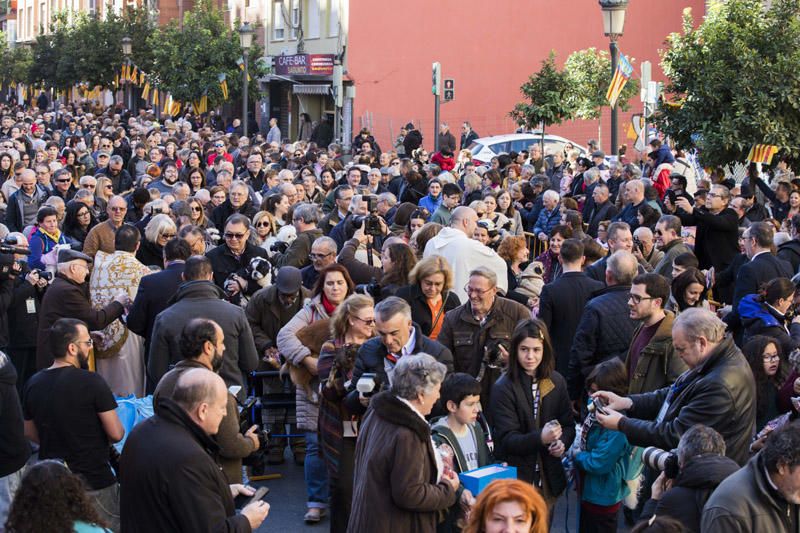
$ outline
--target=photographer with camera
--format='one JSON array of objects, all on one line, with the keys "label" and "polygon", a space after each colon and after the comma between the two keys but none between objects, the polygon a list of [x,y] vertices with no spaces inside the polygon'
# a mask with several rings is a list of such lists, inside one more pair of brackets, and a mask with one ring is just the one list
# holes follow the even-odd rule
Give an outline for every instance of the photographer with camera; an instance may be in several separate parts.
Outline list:
[{"label": "photographer with camera", "polygon": [[292,223],[297,233],[296,239],[287,247],[284,243],[274,243],[271,251],[278,252],[272,256],[271,261],[276,268],[287,266],[293,266],[301,269],[312,262],[309,257],[314,241],[322,236],[322,231],[317,227],[320,217],[318,208],[315,204],[303,203],[293,208]]},{"label": "photographer with camera", "polygon": [[633,248],[632,252],[636,257],[640,264],[649,272],[653,271],[656,265],[660,262],[665,253],[655,247],[653,231],[649,227],[641,226],[633,232]]},{"label": "photographer with camera", "polygon": [[[8,355],[17,371],[17,388],[21,395],[25,383],[36,371],[36,334],[38,326],[38,316],[44,291],[52,277],[50,272],[31,270],[25,260],[25,254],[4,254],[14,267],[19,268],[19,272],[13,276],[4,277],[0,284],[13,284],[13,289],[7,311],[0,310],[0,315],[7,316],[8,330],[14,332],[13,336],[6,334],[2,337],[1,347]],[[28,248],[28,243],[23,234],[14,232],[6,237],[4,244],[14,247],[22,251]]]},{"label": "photographer with camera", "polygon": [[530,318],[530,310],[523,305],[498,295],[497,272],[480,265],[470,272],[467,284],[463,289],[468,297],[468,302],[446,313],[438,341],[452,352],[455,371],[467,373],[479,380],[482,385],[481,401],[483,406],[489,406],[489,390],[507,366],[512,332],[520,321]]},{"label": "photographer with camera", "polygon": [[[756,408],[755,386],[751,370],[742,353],[730,337],[725,337],[725,325],[712,311],[691,307],[675,318],[672,330],[673,349],[689,368],[670,386],[652,392],[622,397],[607,391],[596,392],[593,396],[607,403],[606,414],[597,414],[598,422],[605,427],[622,431],[632,444],[639,446],[656,446],[663,449],[671,449],[677,446],[681,435],[694,424],[703,423],[716,430],[725,438],[727,456],[741,465],[749,458],[749,444],[754,431]],[[625,416],[618,411],[627,411]]]},{"label": "photographer with camera", "polygon": [[[217,323],[212,320],[203,318],[195,318],[187,323],[180,334],[179,347],[182,358],[159,382],[153,395],[153,407],[157,408],[162,398],[173,398],[175,388],[180,375],[193,368],[206,368],[218,374],[223,362],[224,344],[224,332]],[[259,439],[258,425],[251,426],[243,435],[240,431],[239,422],[239,414],[236,397],[228,391],[227,397],[226,412],[221,422],[215,439],[219,447],[219,459],[222,470],[229,484],[242,483],[242,459],[261,449],[262,444]]]},{"label": "photographer with camera", "polygon": [[645,503],[640,519],[645,521],[654,516],[667,516],[680,520],[690,533],[699,533],[703,508],[711,495],[721,482],[739,469],[737,463],[725,456],[725,441],[717,431],[701,424],[697,424],[688,429],[681,437],[677,449],[677,453],[647,447],[642,458],[648,466],[662,472],[652,485],[651,498]]}]

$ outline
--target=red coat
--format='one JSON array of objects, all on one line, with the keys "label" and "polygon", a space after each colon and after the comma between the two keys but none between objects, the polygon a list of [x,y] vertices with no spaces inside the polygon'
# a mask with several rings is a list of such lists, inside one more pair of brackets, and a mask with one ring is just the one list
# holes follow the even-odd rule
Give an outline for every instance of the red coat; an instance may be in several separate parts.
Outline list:
[{"label": "red coat", "polygon": [[660,198],[662,201],[667,190],[671,184],[670,174],[672,173],[672,165],[667,163],[663,163],[656,168],[653,174],[653,185],[658,192]]},{"label": "red coat", "polygon": [[451,171],[455,166],[455,161],[453,156],[445,156],[440,152],[436,152],[431,158],[431,162],[437,165],[444,171]]}]

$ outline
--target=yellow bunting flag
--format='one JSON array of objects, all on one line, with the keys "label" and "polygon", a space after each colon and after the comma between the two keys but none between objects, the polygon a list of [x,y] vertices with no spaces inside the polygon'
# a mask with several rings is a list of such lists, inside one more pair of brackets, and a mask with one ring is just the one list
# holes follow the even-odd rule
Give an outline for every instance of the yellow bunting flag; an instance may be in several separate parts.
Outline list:
[{"label": "yellow bunting flag", "polygon": [[773,145],[757,144],[752,146],[750,151],[747,157],[747,161],[755,163],[770,164],[774,155],[778,152],[779,148]]},{"label": "yellow bunting flag", "polygon": [[134,66],[131,72],[130,73],[130,80],[132,83],[137,84],[138,82],[138,67]]},{"label": "yellow bunting flag", "polygon": [[226,73],[222,73],[218,75],[219,83],[223,94],[223,98],[224,100],[228,100],[229,96],[228,88],[226,78]]},{"label": "yellow bunting flag", "polygon": [[144,85],[146,81],[145,73],[140,71],[140,74],[139,85]]},{"label": "yellow bunting flag", "polygon": [[147,100],[149,95],[150,90],[150,86],[149,82],[145,82],[144,85],[141,95],[141,99]]},{"label": "yellow bunting flag", "polygon": [[152,105],[156,108],[159,104],[159,90],[156,88],[153,89],[152,101]]},{"label": "yellow bunting flag", "polygon": [[182,106],[181,102],[174,102],[173,100],[170,112],[171,115],[174,116],[179,114]]}]

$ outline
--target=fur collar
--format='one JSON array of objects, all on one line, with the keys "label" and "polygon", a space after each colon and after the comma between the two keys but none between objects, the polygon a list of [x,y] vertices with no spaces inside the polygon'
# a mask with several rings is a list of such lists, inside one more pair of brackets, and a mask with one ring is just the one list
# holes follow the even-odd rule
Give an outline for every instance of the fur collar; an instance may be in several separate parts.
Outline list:
[{"label": "fur collar", "polygon": [[397,398],[389,391],[384,391],[374,396],[371,402],[371,407],[377,416],[390,423],[406,427],[414,431],[422,442],[430,439],[430,427],[415,413],[405,404]]}]

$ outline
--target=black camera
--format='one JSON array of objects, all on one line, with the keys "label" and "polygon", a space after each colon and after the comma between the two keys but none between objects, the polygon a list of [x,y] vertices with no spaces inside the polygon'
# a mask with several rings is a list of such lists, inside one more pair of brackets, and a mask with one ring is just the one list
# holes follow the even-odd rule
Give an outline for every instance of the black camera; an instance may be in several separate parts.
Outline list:
[{"label": "black camera", "polygon": [[358,216],[353,216],[353,225],[358,228],[363,226],[365,235],[369,235],[375,237],[379,237],[383,234],[380,219],[377,213],[377,197],[373,195],[367,195],[362,198],[368,203],[368,215]]},{"label": "black camera", "polygon": [[381,294],[381,286],[375,278],[372,278],[370,283],[364,284],[359,284],[355,286],[354,291],[356,293],[370,296],[374,299],[378,299]]},{"label": "black camera", "polygon": [[34,272],[38,274],[40,278],[45,280],[49,282],[53,279],[53,273],[48,271],[46,271],[39,269],[34,269],[30,272]]},{"label": "black camera", "polygon": [[675,479],[679,473],[680,469],[677,454],[672,451],[666,451],[653,446],[645,448],[643,452],[642,459],[643,463],[654,470],[663,471],[665,475],[668,479]]},{"label": "black camera", "polygon": [[638,237],[633,237],[633,247],[643,253],[643,249],[641,241]]}]

